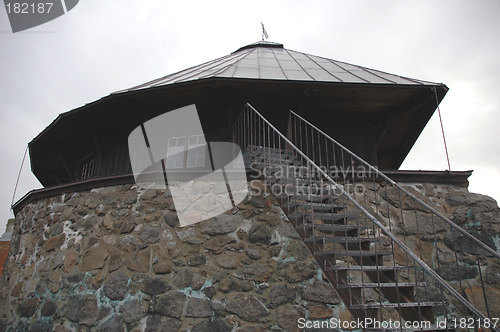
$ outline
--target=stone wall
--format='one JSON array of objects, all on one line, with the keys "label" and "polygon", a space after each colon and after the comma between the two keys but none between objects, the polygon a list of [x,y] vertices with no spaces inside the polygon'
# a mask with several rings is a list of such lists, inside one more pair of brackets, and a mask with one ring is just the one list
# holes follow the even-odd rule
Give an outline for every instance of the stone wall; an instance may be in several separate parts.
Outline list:
[{"label": "stone wall", "polygon": [[[188,227],[179,228],[174,205],[168,190],[134,185],[125,185],[101,188],[39,200],[24,207],[17,215],[8,259],[0,281],[0,331],[191,331],[195,332],[218,331],[300,331],[296,324],[299,317],[315,320],[339,317],[344,320],[350,317],[334,290],[324,279],[317,265],[271,195],[266,194],[250,196],[235,209],[217,217]],[[474,227],[483,220],[490,220],[488,232],[497,232],[500,212],[494,200],[483,195],[469,194],[464,188],[426,185],[410,186],[417,194],[434,203],[460,223],[470,224]],[[488,279],[492,285],[499,285],[500,274],[495,272]]]},{"label": "stone wall", "polygon": [[[396,225],[396,232],[400,236],[405,233],[410,248],[419,253],[429,266],[440,272],[441,276],[457,290],[471,303],[483,313],[489,312],[491,317],[500,317],[500,286],[500,263],[497,258],[477,248],[475,244],[448,226],[444,222],[433,220],[424,214],[419,212],[420,226],[425,234],[421,236],[422,241],[415,241],[416,227],[410,224],[402,225]],[[485,195],[470,193],[463,187],[428,185],[430,184],[414,184],[406,186],[408,190],[494,250],[500,253],[500,208],[494,199]],[[459,263],[461,276],[464,280],[460,283],[455,262],[457,258]],[[477,267],[476,249],[482,255],[480,259],[481,271]],[[488,307],[487,309],[483,293],[483,286],[488,297]],[[456,315],[463,318],[464,313],[459,311]],[[437,235],[432,235],[435,228]]]},{"label": "stone wall", "polygon": [[304,317],[319,319],[347,313],[332,287],[324,281],[320,270],[272,197],[264,194],[247,199],[234,210],[210,220],[189,227],[179,228],[174,206],[168,190],[123,185],[58,196],[27,205],[17,216],[11,249],[0,284],[0,330],[57,331],[95,330],[100,331],[233,331],[236,326],[238,331],[297,331],[297,318]]},{"label": "stone wall", "polygon": [[[484,250],[478,248],[476,244],[454,229],[448,224],[432,214],[420,204],[416,204],[409,196],[402,195],[396,188],[380,183],[367,184],[367,195],[361,197],[370,203],[366,210],[379,217],[382,222],[389,229],[418,256],[478,309],[485,314],[489,311],[491,317],[500,317],[500,282],[500,265],[498,259]],[[500,253],[500,208],[495,200],[487,196],[468,192],[467,188],[458,186],[408,183],[402,187],[493,249]],[[456,307],[448,309],[451,315],[460,318],[467,314],[464,307],[449,295],[449,299]],[[395,252],[395,260],[397,264],[404,265],[408,264],[408,256],[404,251],[396,247]],[[437,295],[441,293],[435,281],[427,278],[427,286]],[[481,269],[477,266],[476,249],[479,253]],[[483,286],[487,295],[488,309],[486,305],[483,292]],[[367,223],[371,223],[368,218],[364,218]],[[390,250],[388,241],[385,246]]]}]

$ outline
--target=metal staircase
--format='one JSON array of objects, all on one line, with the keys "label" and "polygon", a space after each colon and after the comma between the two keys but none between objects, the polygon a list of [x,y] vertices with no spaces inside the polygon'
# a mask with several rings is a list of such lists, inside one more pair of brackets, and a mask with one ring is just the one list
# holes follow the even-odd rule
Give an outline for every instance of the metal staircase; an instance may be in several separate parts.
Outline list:
[{"label": "metal staircase", "polygon": [[498,253],[461,228],[413,194],[361,159],[303,118],[291,111],[287,135],[282,134],[248,103],[233,127],[234,141],[246,152],[245,157],[256,178],[265,181],[290,221],[354,318],[367,323],[363,328],[368,331],[383,330],[406,331],[448,331],[483,330],[499,331],[498,312],[493,312],[490,304],[498,300],[489,296],[485,278],[490,264],[498,264],[500,257]]}]

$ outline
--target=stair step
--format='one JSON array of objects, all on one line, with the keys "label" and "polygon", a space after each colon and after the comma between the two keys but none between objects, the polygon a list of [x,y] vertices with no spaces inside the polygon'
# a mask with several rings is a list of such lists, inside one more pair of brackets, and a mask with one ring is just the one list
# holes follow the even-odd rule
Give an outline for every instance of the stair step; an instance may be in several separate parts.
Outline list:
[{"label": "stair step", "polygon": [[286,195],[291,196],[301,195],[305,196],[316,195],[331,196],[327,194],[330,190],[326,187],[310,186],[306,185],[300,186],[288,185],[284,188],[283,188],[282,192],[286,193]]},{"label": "stair step", "polygon": [[283,204],[282,203],[282,207],[289,210],[295,208],[304,210],[309,211],[313,211],[317,213],[326,212],[336,211],[340,211],[344,209],[344,205],[335,204],[332,202],[318,203],[308,202],[294,201],[290,201]]},{"label": "stair step", "polygon": [[392,283],[371,283],[349,284],[338,284],[336,287],[340,289],[357,288],[394,288],[399,287],[397,288],[408,287],[425,287],[427,284],[424,282],[417,282],[419,283],[411,282],[404,282],[396,283],[390,282]]},{"label": "stair step", "polygon": [[323,178],[323,183],[327,184],[331,182],[325,181],[323,177],[318,174],[312,174],[312,176],[308,173],[304,174],[305,170],[300,170],[295,167],[291,166],[290,168],[286,170],[288,172],[283,172],[282,176],[279,178],[285,179],[287,178],[292,180],[299,179],[297,180],[310,181],[321,181]]},{"label": "stair step", "polygon": [[266,168],[266,170],[270,170],[273,172],[281,172],[283,171],[279,168],[281,167],[288,166],[298,166],[301,164],[297,161],[293,160],[284,160],[280,161],[276,160],[254,160],[253,163],[254,167],[258,169],[262,169]]},{"label": "stair step", "polygon": [[301,194],[288,194],[284,192],[280,195],[277,195],[276,198],[278,199],[294,201],[299,201],[314,202],[318,203],[328,201],[326,200],[331,199],[333,198],[329,195],[323,195],[309,194],[305,195]]},{"label": "stair step", "polygon": [[264,156],[268,158],[285,158],[289,157],[291,158],[295,158],[295,156],[293,156],[291,152],[287,153],[279,152],[268,152],[257,151],[253,151],[248,153],[248,155],[252,157],[260,157]]},{"label": "stair step", "polygon": [[[321,181],[317,179],[316,178],[312,179],[309,177],[303,177],[293,176],[293,172],[292,174],[286,174],[286,171],[282,171],[278,177],[274,175],[267,176],[265,180],[268,183],[278,183],[282,184],[291,183],[295,183],[292,181],[298,180],[299,182],[303,181],[306,183],[312,182],[316,182],[318,183]],[[323,181],[324,184],[328,184],[327,183]]]},{"label": "stair step", "polygon": [[289,162],[299,162],[294,157],[285,155],[270,156],[266,155],[260,155],[262,156],[258,156],[252,157],[253,161],[257,163],[261,163],[264,162],[270,164],[278,164],[276,165],[283,164]]},{"label": "stair step", "polygon": [[406,270],[412,268],[411,266],[395,266],[397,267],[391,266],[380,265],[378,266],[368,266],[362,265],[364,266],[356,265],[333,265],[335,266],[330,266],[325,269],[328,271],[359,271],[374,272],[381,271],[381,272],[385,271],[404,270]]},{"label": "stair step", "polygon": [[321,213],[307,212],[306,211],[305,216],[307,220],[316,220],[329,221],[334,222],[342,220],[347,221],[351,220],[356,219],[357,216],[352,214],[344,215],[346,214],[325,213],[326,212]]},{"label": "stair step", "polygon": [[256,151],[248,154],[248,155],[253,157],[254,158],[261,158],[270,159],[268,158],[275,159],[286,159],[284,158],[296,159],[296,155],[295,157],[291,152],[281,152],[283,153],[275,152],[262,152]]},{"label": "stair step", "polygon": [[268,158],[262,157],[260,158],[254,158],[254,162],[257,164],[263,164],[272,166],[285,165],[292,165],[299,166],[300,162],[294,159],[282,158]]},{"label": "stair step", "polygon": [[358,310],[371,309],[376,309],[381,307],[384,308],[399,308],[397,307],[405,308],[409,308],[428,307],[434,307],[443,305],[443,302],[433,302],[427,301],[425,302],[401,302],[397,303],[387,302],[380,303],[358,304],[354,304],[350,306],[350,309]]},{"label": "stair step", "polygon": [[321,181],[323,180],[311,179],[304,179],[296,177],[295,178],[291,177],[284,177],[280,179],[279,178],[281,184],[290,184],[298,186],[314,185],[319,186],[324,186],[330,184],[329,182]]},{"label": "stair step", "polygon": [[341,210],[345,207],[343,205],[328,203],[312,203],[306,202],[308,203],[296,203],[298,208],[300,208],[306,210],[311,210],[317,212],[325,212],[335,210]]},{"label": "stair step", "polygon": [[249,145],[246,150],[250,153],[248,154],[256,152],[259,153],[274,153],[281,154],[285,153],[290,154],[293,152],[290,150],[286,150],[281,148],[277,148],[273,147],[273,148],[268,147],[256,146]]},{"label": "stair step", "polygon": [[315,230],[324,231],[345,231],[349,232],[350,231],[356,230],[360,231],[369,228],[365,226],[357,226],[338,224],[320,224],[306,223],[302,223],[297,226],[298,228],[303,229],[311,229],[314,227]]},{"label": "stair step", "polygon": [[379,256],[383,256],[392,255],[392,253],[390,252],[378,252],[363,250],[321,250],[314,252],[315,257],[316,256],[323,256],[334,255],[338,257],[344,256],[353,257],[364,257]]},{"label": "stair step", "polygon": [[344,244],[342,243],[354,244],[372,242],[378,242],[379,240],[380,239],[370,238],[349,237],[337,236],[326,236],[328,237],[320,236],[315,236],[308,238],[304,239],[304,242],[310,242],[308,243],[318,242],[322,241],[332,243],[339,243]]},{"label": "stair step", "polygon": [[[339,214],[323,212],[318,213],[310,212],[306,212],[296,211],[288,216],[289,219],[300,220],[319,220],[331,222],[336,222],[342,220],[347,221],[355,219],[357,215],[351,215]],[[317,226],[322,225],[321,223]]]}]

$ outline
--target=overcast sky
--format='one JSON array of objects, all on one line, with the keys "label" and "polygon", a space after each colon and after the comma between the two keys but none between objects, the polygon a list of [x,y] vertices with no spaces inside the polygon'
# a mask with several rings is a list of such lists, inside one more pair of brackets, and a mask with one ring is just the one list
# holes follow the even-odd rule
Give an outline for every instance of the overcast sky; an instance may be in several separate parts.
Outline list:
[{"label": "overcast sky", "polygon": [[[10,206],[19,169],[27,143],[54,120],[57,115],[96,100],[109,94],[228,54],[245,45],[261,39],[260,21],[264,23],[271,41],[283,43],[285,48],[347,62],[404,76],[446,84],[450,89],[440,106],[453,170],[475,170],[470,179],[470,190],[500,199],[500,42],[500,1],[443,0],[391,1],[356,0],[352,1],[185,1],[82,0],[73,10],[53,21],[26,31],[12,34],[5,9],[0,7],[0,139],[1,149],[0,178],[3,185],[0,194],[0,234],[4,232],[6,220],[12,217]],[[404,163],[401,169],[446,170],[447,166],[439,122],[436,112]],[[30,190],[41,186],[30,171],[28,158],[24,166],[16,196],[16,201]]]}]

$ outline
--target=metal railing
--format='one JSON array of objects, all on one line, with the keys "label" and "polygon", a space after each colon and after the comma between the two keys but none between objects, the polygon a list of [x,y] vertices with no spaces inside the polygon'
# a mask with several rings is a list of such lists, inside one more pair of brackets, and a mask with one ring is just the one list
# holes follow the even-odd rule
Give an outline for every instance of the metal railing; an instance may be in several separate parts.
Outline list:
[{"label": "metal railing", "polygon": [[463,331],[482,328],[499,331],[492,326],[499,315],[491,306],[497,299],[491,298],[485,286],[490,264],[496,263],[500,257],[496,252],[447,218],[441,213],[344,147],[311,123],[292,112],[287,135],[282,134],[248,103],[233,127],[233,140],[244,150],[258,178],[265,180],[317,261],[353,315],[362,318],[370,317],[382,321],[389,319],[399,323],[400,327],[407,322],[432,321],[433,327],[446,320],[447,326],[467,322]]}]

